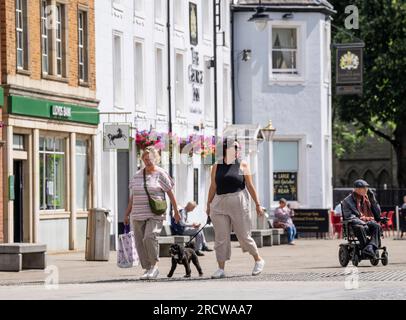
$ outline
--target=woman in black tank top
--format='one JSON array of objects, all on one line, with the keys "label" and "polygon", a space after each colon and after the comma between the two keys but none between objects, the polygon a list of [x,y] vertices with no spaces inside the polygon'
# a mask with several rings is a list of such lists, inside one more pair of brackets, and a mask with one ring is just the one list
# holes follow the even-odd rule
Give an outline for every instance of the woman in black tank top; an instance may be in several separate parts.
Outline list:
[{"label": "woman in black tank top", "polygon": [[259,216],[263,216],[264,212],[259,200],[258,195],[254,186],[251,174],[247,162],[239,160],[239,146],[238,142],[234,141],[229,145],[227,139],[223,144],[223,159],[213,167],[211,177],[211,182],[208,199],[207,208],[207,214],[211,219],[215,229],[216,253],[219,269],[213,274],[212,278],[223,278],[225,275],[224,270],[226,261],[230,259],[231,255],[230,230],[233,230],[237,236],[243,250],[250,253],[253,257],[255,261],[255,266],[252,274],[255,276],[261,273],[265,264],[264,260],[259,256],[258,249],[254,241],[250,235],[250,222],[249,201],[248,192],[256,204],[256,211]]}]

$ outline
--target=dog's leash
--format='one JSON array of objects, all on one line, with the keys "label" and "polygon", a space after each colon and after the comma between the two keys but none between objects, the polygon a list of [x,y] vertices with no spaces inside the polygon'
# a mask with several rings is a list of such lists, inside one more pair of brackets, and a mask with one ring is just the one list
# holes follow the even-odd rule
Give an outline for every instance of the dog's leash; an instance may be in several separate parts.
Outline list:
[{"label": "dog's leash", "polygon": [[212,222],[210,217],[208,217],[206,224],[195,234],[185,246],[186,247],[191,244],[192,241],[203,231],[205,227],[211,224]]}]

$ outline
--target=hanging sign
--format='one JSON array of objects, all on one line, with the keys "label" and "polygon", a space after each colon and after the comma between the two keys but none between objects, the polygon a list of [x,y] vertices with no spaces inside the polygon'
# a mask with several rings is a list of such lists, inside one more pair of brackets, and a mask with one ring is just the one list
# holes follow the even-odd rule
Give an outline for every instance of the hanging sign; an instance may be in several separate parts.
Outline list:
[{"label": "hanging sign", "polygon": [[104,151],[121,150],[130,150],[130,132],[131,124],[125,123],[104,123]]},{"label": "hanging sign", "polygon": [[364,43],[354,43],[352,44],[334,44],[337,49],[336,66],[336,95],[362,95],[363,89],[363,53]]}]

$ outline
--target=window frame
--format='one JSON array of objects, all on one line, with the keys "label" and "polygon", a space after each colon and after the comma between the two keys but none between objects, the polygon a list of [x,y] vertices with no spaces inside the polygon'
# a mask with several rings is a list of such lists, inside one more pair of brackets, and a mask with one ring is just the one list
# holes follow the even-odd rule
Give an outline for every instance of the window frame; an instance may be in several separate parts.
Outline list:
[{"label": "window frame", "polygon": [[[268,52],[269,50],[268,59],[268,76],[270,85],[296,85],[305,83],[306,71],[305,63],[306,59],[306,48],[305,44],[306,38],[306,22],[302,21],[270,21],[270,25],[268,26],[269,34],[269,45]],[[273,29],[296,29],[297,35],[297,46],[296,65],[297,74],[279,73],[274,72],[273,67]]]},{"label": "window frame", "polygon": [[[186,80],[185,68],[186,58],[185,54],[186,54],[185,50],[177,49],[175,49],[175,67],[174,69],[175,73],[174,82],[175,92],[174,90],[175,98],[175,107],[176,113],[179,117],[183,118],[186,117],[186,104],[187,106],[186,99],[186,83],[185,78]],[[183,83],[182,89],[183,93],[181,96],[178,92],[178,85],[177,81],[178,77],[178,62],[177,58],[178,56],[182,56],[182,62],[183,66],[182,71],[181,77],[182,75],[182,85]],[[183,102],[181,108],[178,108],[178,97],[181,97]]]},{"label": "window frame", "polygon": [[[27,17],[28,9],[28,5],[27,0],[14,0],[15,10],[15,30],[16,42],[15,46],[16,50],[16,68],[17,72],[29,71],[29,56],[28,33],[28,15]],[[19,55],[21,51],[21,59],[22,65],[19,65]]]},{"label": "window frame", "polygon": [[[48,137],[44,135],[40,135],[39,142],[39,161],[41,164],[41,157],[44,162],[44,173],[43,177],[39,176],[39,179],[44,178],[44,182],[45,184],[47,173],[45,167],[46,155],[64,155],[64,164],[63,189],[64,187],[63,194],[64,199],[63,208],[59,209],[52,208],[54,209],[42,209],[41,196],[40,199],[40,204],[39,202],[40,207],[38,208],[41,213],[49,214],[50,213],[63,213],[68,212],[69,208],[69,202],[67,198],[68,192],[67,188],[68,184],[68,180],[69,178],[67,174],[68,159],[69,153],[68,155],[67,141],[67,137],[61,135],[55,134],[57,135],[51,135],[52,140],[60,139],[63,143],[63,147],[64,151],[55,151],[55,146],[53,151],[49,151],[41,150],[41,139],[44,139],[45,142]],[[46,205],[46,184],[42,191],[40,188],[40,194],[41,192]],[[40,167],[39,170],[40,173]]]},{"label": "window frame", "polygon": [[[135,36],[134,41],[134,100],[135,110],[137,111],[146,112],[146,96],[145,91],[146,87],[145,62],[145,39],[140,38]],[[140,78],[139,77],[138,61],[137,46],[139,45],[141,46],[142,60],[141,58],[142,72]],[[139,92],[142,92],[141,98],[139,101]],[[140,84],[142,87],[140,88]]]},{"label": "window frame", "polygon": [[[113,30],[112,35],[112,44],[113,52],[112,56],[113,60],[112,66],[113,76],[113,104],[115,109],[123,110],[124,106],[124,87],[123,64],[123,33],[115,30]],[[117,79],[116,70],[115,68],[117,59],[116,55],[116,51],[115,42],[117,36],[120,40],[120,75],[120,79]],[[117,80],[120,81],[120,88],[119,93],[115,85],[117,83]],[[117,96],[118,92],[120,96],[119,100]]]},{"label": "window frame", "polygon": [[[48,0],[41,0],[40,6],[41,18],[41,71],[43,75],[49,75],[50,73],[50,67],[51,63],[50,62],[52,55],[51,53],[50,55],[50,41],[52,37],[52,33],[50,38],[50,36],[48,28],[48,18],[46,15],[46,8],[48,5]],[[45,58],[47,62],[46,66],[46,70],[44,70],[44,60]],[[45,3],[45,7],[44,9],[44,5]],[[46,48],[46,50],[43,49]],[[44,33],[45,30],[45,35]],[[44,46],[45,43],[45,48]]]},{"label": "window frame", "polygon": [[[88,34],[89,27],[88,10],[83,8],[79,8],[78,13],[78,77],[80,85],[86,85],[89,80],[89,32]],[[82,14],[83,19],[82,23],[83,25],[81,29],[80,25],[80,18]],[[82,71],[81,68],[83,68],[83,73],[84,77],[82,79],[81,76]],[[82,56],[83,62],[81,62],[81,50],[83,51]],[[81,37],[80,35],[82,31],[82,45],[80,41]]]},{"label": "window frame", "polygon": [[[157,44],[156,43],[155,50],[155,85],[156,97],[155,101],[157,114],[162,115],[167,115],[167,104],[165,103],[166,99],[166,92],[165,87],[166,81],[165,76],[166,72],[165,67],[165,50],[164,46]],[[161,92],[161,98],[162,102],[160,107],[158,101],[158,74],[162,75],[161,76],[162,91]],[[157,70],[158,66],[158,51],[161,51],[161,70],[159,71]]]}]

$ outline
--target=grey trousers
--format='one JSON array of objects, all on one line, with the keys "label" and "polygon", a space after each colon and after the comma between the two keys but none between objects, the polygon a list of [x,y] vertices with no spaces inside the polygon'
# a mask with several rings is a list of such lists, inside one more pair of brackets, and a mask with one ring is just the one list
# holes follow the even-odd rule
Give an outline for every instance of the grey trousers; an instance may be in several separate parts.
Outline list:
[{"label": "grey trousers", "polygon": [[217,261],[222,262],[230,260],[231,256],[231,243],[230,234],[233,229],[244,252],[248,252],[254,256],[258,255],[258,249],[255,242],[251,236],[251,221],[248,202],[249,200],[249,196],[247,190],[243,190],[243,191],[231,194],[221,195],[215,195],[210,207],[211,211],[210,216],[212,220],[215,231],[215,248]]},{"label": "grey trousers", "polygon": [[[202,250],[203,246],[207,244],[206,243],[205,237],[203,231],[202,231],[196,236],[195,241],[196,239],[196,245],[195,249],[198,250]],[[200,229],[189,228],[185,228],[183,235],[194,236]]]},{"label": "grey trousers", "polygon": [[157,237],[160,235],[163,225],[163,221],[153,219],[149,219],[145,221],[139,221],[132,219],[131,224],[132,230],[135,236],[135,243],[138,255],[143,269],[148,270],[159,261],[159,246]]}]

